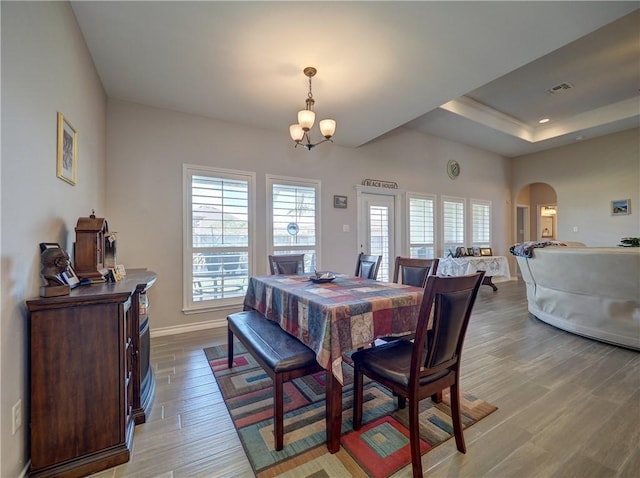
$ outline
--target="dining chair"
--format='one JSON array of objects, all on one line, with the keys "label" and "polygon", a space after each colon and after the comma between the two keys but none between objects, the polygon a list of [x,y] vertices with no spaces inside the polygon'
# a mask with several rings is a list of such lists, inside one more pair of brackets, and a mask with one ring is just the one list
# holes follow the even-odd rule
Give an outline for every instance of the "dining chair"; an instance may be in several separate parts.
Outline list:
[{"label": "dining chair", "polygon": [[422,259],[397,256],[395,260],[393,282],[402,284],[411,285],[417,287],[423,287],[425,286],[428,275],[436,275],[439,259]]},{"label": "dining chair", "polygon": [[355,276],[375,280],[377,279],[378,270],[380,266],[382,259],[382,255],[365,255],[364,253],[360,252],[358,256],[355,272]]},{"label": "dining chair", "polygon": [[[439,258],[427,259],[412,258],[397,256],[395,260],[393,282],[418,287],[424,288],[429,275],[436,275],[439,262]],[[401,338],[413,339],[414,333],[399,336],[393,336],[381,337],[376,340],[387,342]]]},{"label": "dining chair", "polygon": [[304,254],[284,254],[280,255],[268,255],[270,269],[271,275],[299,275],[305,273],[304,266]]},{"label": "dining chair", "polygon": [[[473,275],[453,277],[428,276],[417,323],[414,342],[403,338],[379,346],[358,351],[353,354],[354,376],[353,427],[357,431],[362,427],[363,405],[363,379],[365,375],[389,389],[398,397],[398,405],[402,408],[408,401],[409,429],[413,477],[422,477],[419,426],[419,404],[422,399],[430,397],[436,402],[444,389],[449,388],[452,420],[457,449],[462,453],[466,452],[460,412],[460,396],[459,383],[460,361],[464,339],[470,316],[485,272],[481,271]],[[433,308],[433,326],[427,328]]]}]

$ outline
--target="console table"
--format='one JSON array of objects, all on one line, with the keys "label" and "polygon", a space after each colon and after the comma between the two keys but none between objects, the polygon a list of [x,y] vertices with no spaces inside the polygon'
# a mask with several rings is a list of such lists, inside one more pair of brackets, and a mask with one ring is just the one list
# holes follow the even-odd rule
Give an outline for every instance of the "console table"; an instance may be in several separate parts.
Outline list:
[{"label": "console table", "polygon": [[486,256],[476,257],[467,256],[469,257],[451,258],[440,258],[437,271],[438,275],[460,276],[465,275],[469,275],[481,270],[485,271],[485,275],[482,284],[490,286],[495,292],[497,289],[491,278],[497,276],[504,276],[508,281],[510,278],[510,273],[507,259],[503,256]]},{"label": "console table", "polygon": [[153,399],[155,383],[149,361],[149,324],[146,291],[156,282],[156,273],[141,269],[132,269],[122,281],[75,287],[68,296],[28,299],[30,338],[31,410],[30,416],[31,456],[30,477],[63,476],[84,476],[129,461],[135,424],[145,422]]}]

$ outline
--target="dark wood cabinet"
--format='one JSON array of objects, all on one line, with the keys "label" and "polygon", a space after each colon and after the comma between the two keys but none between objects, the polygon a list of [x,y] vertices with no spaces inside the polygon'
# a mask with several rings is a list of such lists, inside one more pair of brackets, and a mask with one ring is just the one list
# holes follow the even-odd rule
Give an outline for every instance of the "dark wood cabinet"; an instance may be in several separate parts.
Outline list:
[{"label": "dark wood cabinet", "polygon": [[144,270],[130,270],[122,281],[75,288],[68,296],[28,300],[27,306],[30,313],[31,439],[31,476],[83,476],[129,461],[135,424],[144,422],[152,402],[155,386],[152,370],[149,366],[149,317],[146,306],[146,292],[155,282],[157,274]]}]

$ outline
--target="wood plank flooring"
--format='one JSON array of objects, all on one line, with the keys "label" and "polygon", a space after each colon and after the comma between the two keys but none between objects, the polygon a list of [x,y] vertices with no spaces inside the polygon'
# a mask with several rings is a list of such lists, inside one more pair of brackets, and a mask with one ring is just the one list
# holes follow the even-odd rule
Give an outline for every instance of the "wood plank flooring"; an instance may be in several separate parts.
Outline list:
[{"label": "wood plank flooring", "polygon": [[[520,281],[498,283],[499,290],[496,294],[488,287],[481,288],[465,343],[462,370],[462,389],[498,406],[499,410],[465,431],[467,454],[459,454],[451,439],[422,458],[426,477],[570,478],[640,477],[640,353],[594,341],[564,332],[539,321],[528,314],[524,284]],[[151,356],[157,384],[155,400],[148,422],[136,427],[132,460],[127,463],[95,475],[100,478],[135,477],[249,477],[253,474],[203,352],[204,347],[226,342],[226,328],[153,338]],[[410,466],[407,471],[398,473],[397,477],[411,475]]]}]

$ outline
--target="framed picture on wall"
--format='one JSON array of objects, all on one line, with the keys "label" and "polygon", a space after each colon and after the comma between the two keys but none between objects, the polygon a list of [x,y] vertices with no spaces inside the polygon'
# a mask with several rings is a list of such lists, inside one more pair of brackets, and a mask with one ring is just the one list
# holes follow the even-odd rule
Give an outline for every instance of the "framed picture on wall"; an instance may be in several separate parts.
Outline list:
[{"label": "framed picture on wall", "polygon": [[553,217],[544,216],[542,217],[541,218],[541,237],[544,238],[552,238],[553,236]]},{"label": "framed picture on wall", "polygon": [[622,215],[627,215],[631,214],[631,210],[630,199],[624,199],[620,200],[615,200],[611,201],[611,215],[615,216]]},{"label": "framed picture on wall", "polygon": [[334,208],[347,208],[347,196],[335,195],[334,196]]},{"label": "framed picture on wall", "polygon": [[57,139],[57,177],[74,186],[77,180],[77,132],[64,116],[62,113],[58,112]]}]

